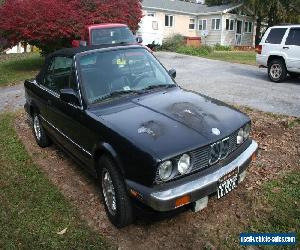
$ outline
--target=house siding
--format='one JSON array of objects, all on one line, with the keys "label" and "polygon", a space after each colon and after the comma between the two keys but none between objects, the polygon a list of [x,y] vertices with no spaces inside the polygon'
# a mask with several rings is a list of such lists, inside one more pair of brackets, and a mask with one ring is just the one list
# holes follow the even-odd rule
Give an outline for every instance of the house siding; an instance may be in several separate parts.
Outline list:
[{"label": "house siding", "polygon": [[[212,30],[212,19],[220,18],[220,19],[222,18],[221,15],[200,15],[199,17],[198,15],[198,20],[205,19],[207,20],[207,25],[208,35],[206,38],[202,38],[202,44],[210,45],[214,45],[218,43],[220,44],[221,42],[221,33],[223,25],[222,24],[222,19],[220,25],[220,30]],[[198,26],[197,28],[197,32],[198,36],[201,36],[201,31],[198,30]]]},{"label": "house siding", "polygon": [[[236,22],[235,22],[233,31],[226,30],[226,19],[241,20],[242,22],[242,31],[241,46],[254,46],[254,42],[255,20],[254,18],[247,16],[243,16],[232,14],[223,14],[222,25],[223,23],[223,32],[221,44],[224,45],[235,46],[236,44]],[[253,24],[251,33],[246,33],[244,29],[246,20],[248,22],[252,22]]]},{"label": "house siding", "polygon": [[[190,18],[194,18],[197,24],[197,21],[197,17],[192,15],[185,15],[168,12],[152,11],[148,11],[154,13],[155,13],[155,17],[160,18],[158,19],[162,22],[163,32],[163,39],[165,39],[175,34],[180,34],[184,36],[190,37],[194,37],[198,36],[196,28],[197,28],[197,25],[196,26],[194,30],[190,30],[189,28],[189,24]],[[173,27],[166,27],[165,24],[165,15],[173,15],[174,17],[174,22]],[[144,14],[148,13],[144,10]]]},{"label": "house siding", "polygon": [[[205,19],[207,20],[207,25],[208,35],[206,38],[202,38],[202,44],[211,45],[219,44],[223,45],[234,46],[236,45],[236,20],[242,20],[242,31],[241,46],[254,46],[254,42],[255,20],[253,17],[227,13],[225,14],[215,14],[191,15],[174,12],[163,11],[163,10],[144,9],[143,11],[146,16],[148,12],[155,13],[155,16],[162,22],[163,32],[163,40],[175,34],[180,34],[187,37],[201,37],[201,31],[198,30],[198,20]],[[174,22],[173,27],[165,27],[165,15],[174,15]],[[226,31],[226,18],[235,20],[234,27],[234,31]],[[217,18],[221,18],[220,26],[220,30],[212,30],[212,20]],[[252,29],[252,33],[246,33],[244,30],[245,20],[253,23]],[[195,25],[195,29],[191,30],[189,28],[189,24],[190,18],[194,18],[196,22]]]}]

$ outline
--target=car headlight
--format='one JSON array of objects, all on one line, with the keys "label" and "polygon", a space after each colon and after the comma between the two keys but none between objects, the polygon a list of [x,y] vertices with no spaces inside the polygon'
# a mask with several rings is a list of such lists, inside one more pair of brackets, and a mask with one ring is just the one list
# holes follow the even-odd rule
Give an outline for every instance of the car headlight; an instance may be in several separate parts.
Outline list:
[{"label": "car headlight", "polygon": [[244,132],[243,128],[240,128],[240,129],[237,136],[237,143],[238,145],[243,143],[244,139]]},{"label": "car headlight", "polygon": [[183,154],[180,158],[177,165],[179,173],[182,174],[184,174],[188,172],[190,168],[191,164],[190,156],[187,154]]},{"label": "car headlight", "polygon": [[249,123],[245,125],[244,129],[244,133],[243,134],[244,140],[248,139],[249,135],[250,135],[251,127]]},{"label": "car headlight", "polygon": [[166,161],[162,163],[159,166],[159,176],[161,180],[165,181],[169,179],[172,174],[173,169],[172,162],[170,161]]}]

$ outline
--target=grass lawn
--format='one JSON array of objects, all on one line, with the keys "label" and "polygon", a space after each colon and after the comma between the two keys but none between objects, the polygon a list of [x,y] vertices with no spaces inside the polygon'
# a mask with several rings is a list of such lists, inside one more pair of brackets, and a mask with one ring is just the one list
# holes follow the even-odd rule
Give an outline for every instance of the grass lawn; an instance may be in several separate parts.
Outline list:
[{"label": "grass lawn", "polygon": [[0,87],[8,85],[17,83],[26,79],[31,78],[35,76],[39,70],[42,64],[44,59],[40,55],[39,53],[29,53],[25,54],[4,55],[0,55]]},{"label": "grass lawn", "polygon": [[[13,126],[14,118],[14,114],[0,114],[0,174],[0,249],[105,249],[109,247],[98,234],[94,232],[80,219],[78,214],[66,200],[60,192],[33,163],[23,145],[17,137]],[[28,61],[35,62],[39,61],[37,55],[32,55]],[[57,234],[66,228],[68,230],[63,234]]]},{"label": "grass lawn", "polygon": [[256,65],[256,53],[252,51],[215,51],[202,57],[218,60],[236,63],[247,64],[252,65]]},{"label": "grass lawn", "polygon": [[[279,179],[271,181],[265,184],[263,190],[263,195],[259,200],[265,211],[260,213],[260,215],[256,217],[254,216],[252,225],[250,225],[248,232],[255,232],[259,233],[264,232],[280,232],[284,233],[291,232],[297,232],[297,242],[299,248],[300,226],[300,187],[299,189],[300,181],[300,171],[295,171],[290,173]],[[292,249],[286,246],[281,248],[283,249]],[[263,249],[271,249],[266,247]],[[277,247],[276,249],[281,249]]]}]

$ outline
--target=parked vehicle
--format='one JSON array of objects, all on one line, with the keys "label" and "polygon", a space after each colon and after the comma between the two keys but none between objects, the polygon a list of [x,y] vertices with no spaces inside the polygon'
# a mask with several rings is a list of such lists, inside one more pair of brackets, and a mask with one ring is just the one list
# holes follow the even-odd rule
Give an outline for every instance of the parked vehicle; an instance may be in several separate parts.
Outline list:
[{"label": "parked vehicle", "polygon": [[281,82],[285,80],[288,74],[292,77],[299,77],[300,73],[300,25],[285,25],[283,26],[277,26],[271,27],[267,30],[262,39],[259,45],[256,50],[257,54],[256,59],[259,66],[268,68],[268,74],[271,81],[276,82]]},{"label": "parked vehicle", "polygon": [[87,46],[97,45],[110,44],[131,44],[142,43],[141,37],[135,37],[132,32],[126,24],[120,24],[112,23],[110,24],[101,24],[89,25],[85,27],[85,30],[81,37],[81,40],[72,40],[72,47]]},{"label": "parked vehicle", "polygon": [[32,120],[33,131],[38,145],[45,148],[53,141],[59,145],[81,165],[99,180],[106,211],[111,222],[118,227],[126,226],[134,220],[133,206],[149,207],[157,211],[171,211],[183,206],[190,206],[195,212],[207,206],[209,195],[216,193],[219,199],[233,190],[245,177],[248,165],[256,155],[257,143],[249,137],[251,124],[249,117],[226,104],[198,93],[182,89],[175,83],[176,70],[167,71],[153,55],[145,48],[137,45],[111,46],[85,47],[61,50],[49,55],[36,79],[25,81],[26,110]]},{"label": "parked vehicle", "polygon": [[142,38],[143,41],[142,44],[152,49],[157,46],[158,46],[162,45],[163,37],[163,28],[162,23],[161,23],[159,18],[151,16],[144,16],[141,21],[140,23],[140,27],[137,33],[138,36]]}]

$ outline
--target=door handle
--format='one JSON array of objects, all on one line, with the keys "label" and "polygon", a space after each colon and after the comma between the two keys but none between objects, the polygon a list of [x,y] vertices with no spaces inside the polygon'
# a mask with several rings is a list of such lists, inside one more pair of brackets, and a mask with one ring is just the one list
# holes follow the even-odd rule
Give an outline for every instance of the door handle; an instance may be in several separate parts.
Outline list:
[{"label": "door handle", "polygon": [[284,46],[283,49],[289,49],[289,47]]}]

